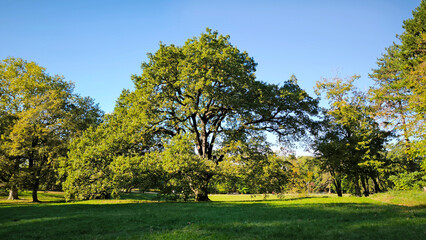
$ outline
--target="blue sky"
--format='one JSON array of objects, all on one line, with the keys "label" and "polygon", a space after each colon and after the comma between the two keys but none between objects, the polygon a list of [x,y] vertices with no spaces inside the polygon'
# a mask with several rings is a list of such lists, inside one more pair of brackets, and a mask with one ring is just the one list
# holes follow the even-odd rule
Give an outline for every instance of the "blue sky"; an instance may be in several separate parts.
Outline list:
[{"label": "blue sky", "polygon": [[58,74],[76,83],[75,92],[95,99],[104,111],[111,112],[118,96],[124,88],[132,88],[131,75],[141,73],[140,64],[146,60],[146,53],[157,51],[159,41],[169,44],[183,45],[186,39],[197,36],[208,27],[222,34],[231,36],[231,43],[240,49],[248,52],[258,64],[256,75],[260,80],[272,83],[280,83],[295,73],[301,86],[313,95],[313,85],[323,77],[346,76],[357,74],[363,76],[357,85],[365,89],[373,83],[368,79],[368,75],[375,66],[376,60],[395,39],[395,35],[402,32],[402,22],[411,16],[411,11],[420,4],[420,0],[318,1],[170,1],[163,0],[153,1],[37,1],[1,0],[0,13],[0,60],[10,56],[19,57],[35,62],[47,68],[47,72],[52,75]]},{"label": "blue sky", "polygon": [[[132,89],[133,85],[130,78],[131,74],[141,74],[140,64],[146,59],[146,53],[157,51],[159,43],[183,45],[186,40],[202,33],[208,27],[225,35],[230,35],[232,44],[249,53],[258,64],[256,75],[259,80],[277,84],[286,80],[293,74],[297,76],[300,85],[312,95],[315,82],[323,77],[330,78],[335,76],[346,77],[355,74],[362,75],[356,85],[365,90],[373,83],[367,76],[376,65],[376,60],[395,39],[395,35],[402,32],[403,20],[412,17],[412,11],[420,4],[420,0],[380,0],[336,1],[328,0],[316,1],[312,0],[288,1],[229,1],[169,1],[165,0],[151,1],[78,1],[42,1],[0,0],[0,59],[11,56],[33,61],[46,68],[48,73],[52,75],[58,74],[75,83],[75,92],[95,99],[105,112],[111,112],[123,88]],[[300,149],[295,152],[301,155],[308,154]]]}]

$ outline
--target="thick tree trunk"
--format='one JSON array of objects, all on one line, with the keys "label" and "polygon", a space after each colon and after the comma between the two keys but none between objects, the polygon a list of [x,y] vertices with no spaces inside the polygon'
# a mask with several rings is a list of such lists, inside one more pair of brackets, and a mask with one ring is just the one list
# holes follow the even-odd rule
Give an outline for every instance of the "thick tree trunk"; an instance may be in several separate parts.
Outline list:
[{"label": "thick tree trunk", "polygon": [[211,177],[206,178],[208,179],[204,179],[204,183],[199,186],[195,189],[193,189],[193,190],[195,194],[195,201],[198,202],[205,202],[210,201],[210,199],[208,195],[209,194],[208,189],[209,184],[210,180]]},{"label": "thick tree trunk", "polygon": [[208,192],[207,185],[209,184],[206,184],[206,185],[199,188],[195,191],[195,201],[210,201],[209,197],[208,196]]},{"label": "thick tree trunk", "polygon": [[210,201],[209,196],[208,198],[208,193],[203,191],[204,192],[198,192],[195,197],[195,201],[199,202],[204,201]]},{"label": "thick tree trunk", "polygon": [[32,196],[33,202],[41,202],[38,200],[38,196],[37,194],[39,187],[39,181],[37,178],[33,184],[32,189]]},{"label": "thick tree trunk", "polygon": [[13,185],[10,190],[9,193],[8,201],[9,200],[15,200],[19,199],[18,196],[18,187],[17,189],[16,185]]}]

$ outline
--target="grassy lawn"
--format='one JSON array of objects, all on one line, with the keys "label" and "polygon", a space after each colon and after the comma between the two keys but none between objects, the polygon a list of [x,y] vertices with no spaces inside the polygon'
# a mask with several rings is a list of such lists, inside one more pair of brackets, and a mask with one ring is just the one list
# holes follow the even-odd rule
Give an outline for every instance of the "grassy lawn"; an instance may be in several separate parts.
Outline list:
[{"label": "grassy lawn", "polygon": [[311,195],[307,196],[287,195],[282,199],[272,195],[266,198],[262,195],[253,196],[247,195],[211,195],[213,202],[205,203],[188,202],[184,203],[157,202],[152,200],[153,194],[124,194],[120,200],[100,200],[82,201],[67,203],[61,202],[61,193],[40,193],[40,199],[46,203],[34,204],[24,199],[19,202],[0,201],[0,239],[386,239],[426,239],[426,194],[420,192],[407,194],[407,198],[414,198],[407,206],[395,205],[405,201],[402,194],[393,192],[368,198],[360,198],[347,196],[340,198],[327,195]]}]

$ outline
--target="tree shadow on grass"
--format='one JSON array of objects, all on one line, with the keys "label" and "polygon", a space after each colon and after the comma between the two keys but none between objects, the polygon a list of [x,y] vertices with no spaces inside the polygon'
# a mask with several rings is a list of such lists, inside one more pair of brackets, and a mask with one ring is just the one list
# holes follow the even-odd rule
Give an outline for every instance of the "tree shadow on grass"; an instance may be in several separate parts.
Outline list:
[{"label": "tree shadow on grass", "polygon": [[216,200],[213,202],[222,203],[227,203],[231,202],[234,203],[238,203],[238,202],[242,203],[247,202],[245,203],[256,202],[275,202],[292,201],[306,199],[313,199],[326,198],[330,198],[330,196],[316,196],[312,197],[310,196],[298,197],[300,196],[288,197],[286,195],[286,197],[274,199],[268,198],[268,197],[260,199],[253,199],[235,200]]},{"label": "tree shadow on grass", "polygon": [[326,199],[311,197],[306,199],[273,201],[189,203],[154,203],[132,204],[46,204],[0,207],[0,239],[125,239],[129,238],[154,239],[337,239],[421,239],[425,237],[426,209],[422,207],[407,207],[391,205],[368,203],[346,200],[336,200],[332,203],[328,203]]},{"label": "tree shadow on grass", "polygon": [[158,199],[158,193],[152,193],[154,192],[148,193],[137,192],[133,192],[131,193],[121,193],[119,199],[128,200],[154,200]]}]

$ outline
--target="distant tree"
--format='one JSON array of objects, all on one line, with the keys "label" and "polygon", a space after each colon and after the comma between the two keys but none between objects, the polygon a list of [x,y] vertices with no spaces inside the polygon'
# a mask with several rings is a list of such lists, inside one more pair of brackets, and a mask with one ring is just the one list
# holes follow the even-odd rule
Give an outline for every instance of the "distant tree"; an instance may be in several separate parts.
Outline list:
[{"label": "distant tree", "polygon": [[330,175],[329,170],[322,170],[320,163],[316,157],[310,156],[302,156],[298,157],[289,155],[291,156],[285,157],[291,165],[290,170],[290,174],[291,174],[289,179],[291,184],[290,189],[291,192],[309,193],[316,192],[326,192],[331,190],[332,179]]},{"label": "distant tree", "polygon": [[423,172],[418,172],[412,172],[411,173],[405,172],[395,175],[390,176],[389,179],[394,185],[393,189],[400,190],[423,190],[423,189],[426,184],[426,174]]},{"label": "distant tree", "polygon": [[378,180],[380,169],[384,168],[387,164],[383,154],[384,146],[389,133],[381,130],[371,115],[371,110],[365,94],[356,90],[352,82],[359,77],[355,76],[345,81],[337,77],[331,81],[326,80],[317,83],[316,92],[318,93],[325,92],[330,104],[330,108],[325,111],[326,119],[323,133],[318,138],[315,143],[314,147],[324,169],[328,170],[334,179],[336,190],[339,196],[341,195],[341,182],[343,175],[351,180],[355,188],[356,195],[361,196],[360,182],[364,190],[364,194],[368,197],[369,193],[368,179],[374,181],[375,191],[380,191]]},{"label": "distant tree", "polygon": [[219,148],[220,153],[224,155],[224,161],[218,164],[218,172],[214,179],[219,186],[222,184],[228,187],[228,192],[253,193],[283,193],[287,188],[290,176],[291,163],[285,158],[277,155],[271,150],[270,145],[266,140],[265,134],[254,134],[245,140],[231,141],[227,142]]},{"label": "distant tree", "polygon": [[425,75],[426,63],[426,1],[422,0],[419,6],[413,12],[413,18],[405,20],[403,23],[404,32],[397,36],[399,43],[395,43],[390,47],[386,49],[386,53],[377,61],[378,66],[370,75],[376,83],[375,87],[371,89],[371,95],[376,105],[378,118],[392,129],[397,130],[400,140],[404,142],[406,155],[409,161],[407,167],[407,171],[417,171],[423,158],[423,166],[426,171],[426,164],[424,160],[426,153],[426,96],[426,79]]},{"label": "distant tree", "polygon": [[0,104],[1,118],[1,125],[0,165],[3,181],[5,181],[11,190],[11,199],[16,197],[18,186],[29,187],[33,192],[32,196],[34,203],[38,201],[37,194],[40,184],[48,182],[57,177],[54,170],[58,163],[58,159],[66,155],[69,140],[89,126],[98,124],[102,113],[90,98],[82,98],[72,93],[73,85],[69,82],[64,81],[62,76],[49,76],[44,69],[33,62],[28,62],[18,58],[7,58],[0,63],[0,82],[1,100]]}]

